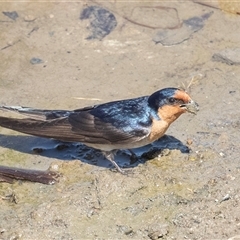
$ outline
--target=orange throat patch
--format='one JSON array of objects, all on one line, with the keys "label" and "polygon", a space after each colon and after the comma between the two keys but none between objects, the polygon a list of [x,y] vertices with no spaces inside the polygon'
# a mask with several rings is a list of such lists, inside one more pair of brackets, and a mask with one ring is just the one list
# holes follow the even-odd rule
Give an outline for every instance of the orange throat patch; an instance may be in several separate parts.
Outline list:
[{"label": "orange throat patch", "polygon": [[169,125],[176,120],[179,116],[185,112],[187,111],[183,109],[181,109],[179,105],[166,105],[158,109],[158,116],[159,116],[161,120],[166,121]]},{"label": "orange throat patch", "polygon": [[185,112],[185,110],[181,109],[179,106],[175,105],[166,105],[158,109],[158,115],[160,119],[160,120],[153,119],[151,131],[149,137],[152,142],[155,141],[164,135],[171,123],[175,121],[179,116]]}]

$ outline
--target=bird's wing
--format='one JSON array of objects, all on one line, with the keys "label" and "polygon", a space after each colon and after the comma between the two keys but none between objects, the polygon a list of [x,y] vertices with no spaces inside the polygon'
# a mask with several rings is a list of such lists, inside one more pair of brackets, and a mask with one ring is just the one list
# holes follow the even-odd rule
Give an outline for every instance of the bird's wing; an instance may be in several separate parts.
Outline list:
[{"label": "bird's wing", "polygon": [[127,129],[120,126],[119,127],[115,119],[113,123],[104,121],[104,119],[99,118],[91,114],[89,111],[83,112],[73,113],[69,115],[68,120],[72,127],[72,131],[84,137],[84,143],[101,144],[121,144],[129,142],[135,142],[140,140],[149,135],[150,131],[148,127],[144,127],[130,121],[126,120],[124,124],[127,126]]},{"label": "bird's wing", "polygon": [[12,129],[21,132],[37,136],[52,138],[67,141],[78,141],[83,143],[96,144],[122,144],[132,142],[136,142],[141,140],[150,134],[151,122],[149,117],[146,117],[145,101],[145,97],[135,99],[111,102],[106,104],[97,105],[83,108],[72,111],[56,110],[44,110],[22,107],[1,107],[8,110],[15,111],[31,116],[31,118],[23,119],[0,117],[0,126]]},{"label": "bird's wing", "polygon": [[97,144],[118,144],[136,141],[140,140],[149,134],[149,129],[136,126],[130,126],[126,132],[121,128],[114,126],[110,123],[106,123],[95,117],[88,112],[84,112],[74,113],[70,114],[68,117],[58,118],[51,120],[41,120],[28,118],[24,119],[20,119],[4,117],[0,117],[0,126],[28,134],[43,137],[52,138],[64,141],[88,143]]}]

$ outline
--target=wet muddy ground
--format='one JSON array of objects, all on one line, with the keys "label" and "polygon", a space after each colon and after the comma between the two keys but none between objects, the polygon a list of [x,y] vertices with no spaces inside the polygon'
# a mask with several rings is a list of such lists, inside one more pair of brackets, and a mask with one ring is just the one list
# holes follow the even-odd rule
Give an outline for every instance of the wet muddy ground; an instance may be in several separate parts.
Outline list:
[{"label": "wet muddy ground", "polygon": [[[54,185],[17,181],[13,184],[0,183],[0,239],[202,239],[240,239],[240,165],[239,154],[240,140],[239,131],[240,125],[239,82],[240,70],[239,49],[240,5],[236,2],[226,6],[220,3],[214,2],[214,6],[192,2],[164,2],[138,3],[83,1],[79,3],[1,3],[0,8],[0,69],[0,105],[18,105],[49,109],[73,109],[118,99],[130,98],[149,94],[164,87],[184,87],[200,105],[200,112],[195,116],[184,114],[169,129],[166,137],[149,146],[136,150],[140,162],[130,167],[127,151],[118,151],[117,161],[121,166],[130,168],[132,172],[126,176],[112,170],[109,162],[104,160],[99,152],[85,147],[81,143],[71,144],[63,144],[57,141],[24,135],[6,129],[0,128],[0,162],[5,166],[44,170],[51,165],[51,169],[60,173],[59,182]],[[155,147],[160,147],[163,151],[147,160],[142,154]]]}]

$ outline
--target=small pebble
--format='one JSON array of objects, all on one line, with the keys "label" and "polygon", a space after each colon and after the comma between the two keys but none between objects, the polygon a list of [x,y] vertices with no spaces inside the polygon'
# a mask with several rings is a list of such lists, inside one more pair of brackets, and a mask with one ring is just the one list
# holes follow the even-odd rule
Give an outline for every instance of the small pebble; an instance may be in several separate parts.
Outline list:
[{"label": "small pebble", "polygon": [[24,17],[24,21],[29,22],[31,22],[35,20],[37,18],[32,15],[27,15]]},{"label": "small pebble", "polygon": [[37,64],[43,63],[43,60],[42,59],[33,57],[30,61],[30,63],[34,65]]},{"label": "small pebble", "polygon": [[155,240],[161,238],[162,238],[169,233],[168,226],[166,225],[157,224],[150,226],[150,228],[148,230],[148,236],[151,240]]},{"label": "small pebble", "polygon": [[220,203],[224,201],[226,201],[230,199],[230,195],[228,194],[226,194],[220,202]]},{"label": "small pebble", "polygon": [[51,165],[50,169],[54,171],[55,171],[59,170],[59,166],[60,165],[55,164]]},{"label": "small pebble", "polygon": [[35,154],[39,154],[43,152],[45,150],[43,148],[35,147],[37,148],[33,148],[32,150]]},{"label": "small pebble", "polygon": [[224,157],[226,155],[222,152],[221,152],[218,154],[222,157]]},{"label": "small pebble", "polygon": [[58,144],[56,147],[56,149],[60,151],[65,149],[69,148],[69,145],[62,143],[64,144]]}]

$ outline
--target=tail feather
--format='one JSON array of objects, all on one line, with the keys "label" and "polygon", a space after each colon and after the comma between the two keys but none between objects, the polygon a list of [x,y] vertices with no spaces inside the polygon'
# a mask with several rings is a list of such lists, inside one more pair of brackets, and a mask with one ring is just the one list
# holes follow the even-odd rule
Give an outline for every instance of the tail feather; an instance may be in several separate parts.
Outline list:
[{"label": "tail feather", "polygon": [[6,128],[28,134],[41,137],[52,138],[64,141],[74,142],[77,141],[83,141],[83,136],[80,135],[75,132],[72,131],[72,127],[68,120],[68,118],[59,118],[52,120],[45,121],[41,120],[27,118],[25,119],[21,119],[4,117],[0,117],[0,126]]},{"label": "tail feather", "polygon": [[16,106],[0,106],[0,109],[9,110],[7,111],[15,112],[28,116],[35,119],[43,120],[47,120],[59,118],[65,117],[69,115],[72,111],[62,110],[46,110],[36,109],[28,107]]}]

